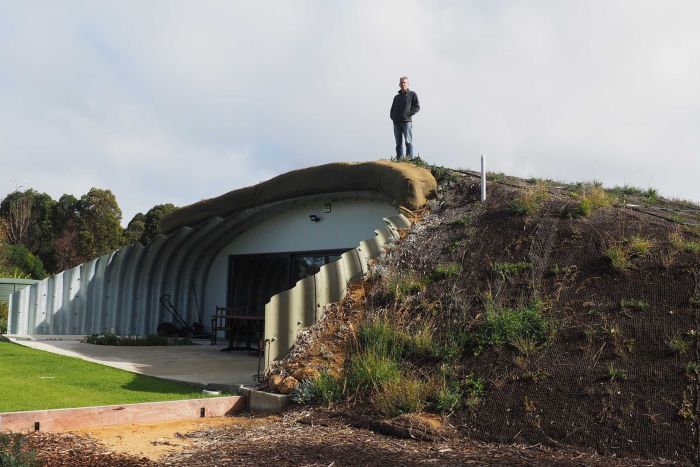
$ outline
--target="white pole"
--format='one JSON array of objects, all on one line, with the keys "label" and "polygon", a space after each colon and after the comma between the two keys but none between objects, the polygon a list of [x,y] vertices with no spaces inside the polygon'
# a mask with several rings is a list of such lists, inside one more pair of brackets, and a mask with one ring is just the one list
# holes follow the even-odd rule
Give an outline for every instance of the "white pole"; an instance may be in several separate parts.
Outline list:
[{"label": "white pole", "polygon": [[486,176],[485,163],[485,159],[484,155],[481,155],[481,201],[485,201],[486,199]]}]

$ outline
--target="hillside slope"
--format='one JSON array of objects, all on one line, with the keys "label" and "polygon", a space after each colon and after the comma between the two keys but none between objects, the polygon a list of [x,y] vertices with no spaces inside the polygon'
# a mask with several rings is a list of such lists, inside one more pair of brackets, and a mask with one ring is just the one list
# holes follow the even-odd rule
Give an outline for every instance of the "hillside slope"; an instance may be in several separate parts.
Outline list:
[{"label": "hillside slope", "polygon": [[485,441],[537,443],[591,448],[605,454],[664,458],[696,463],[699,440],[698,363],[700,359],[700,234],[694,229],[625,206],[597,186],[559,187],[552,183],[505,180],[490,185],[488,201],[480,203],[478,179],[441,171],[441,187],[429,213],[388,252],[365,283],[340,304],[329,307],[326,318],[305,332],[290,356],[270,371],[270,386],[293,388],[298,400],[337,401],[339,410],[378,420],[410,412],[440,412],[459,435]]}]

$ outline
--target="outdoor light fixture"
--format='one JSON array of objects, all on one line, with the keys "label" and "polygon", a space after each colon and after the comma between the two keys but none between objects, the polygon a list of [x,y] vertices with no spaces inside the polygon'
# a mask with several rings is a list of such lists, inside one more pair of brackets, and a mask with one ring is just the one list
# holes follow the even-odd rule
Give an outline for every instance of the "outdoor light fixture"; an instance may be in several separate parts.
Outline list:
[{"label": "outdoor light fixture", "polygon": [[313,214],[309,216],[309,219],[313,222],[319,222],[321,220],[320,217],[314,214]]}]

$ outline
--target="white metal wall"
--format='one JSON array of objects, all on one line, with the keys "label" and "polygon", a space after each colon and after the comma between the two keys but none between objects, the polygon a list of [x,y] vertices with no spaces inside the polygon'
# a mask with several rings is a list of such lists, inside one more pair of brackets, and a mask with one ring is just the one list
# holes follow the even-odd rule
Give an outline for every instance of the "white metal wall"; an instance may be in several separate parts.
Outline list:
[{"label": "white metal wall", "polygon": [[[312,204],[317,207],[332,199],[334,204],[359,200],[390,201],[383,194],[367,192],[351,192],[306,197],[278,202],[250,209],[225,219],[214,217],[193,228],[183,227],[168,236],[158,236],[148,248],[136,243],[41,281],[10,296],[8,334],[29,336],[40,335],[83,335],[105,332],[114,332],[121,335],[141,335],[154,333],[159,322],[171,321],[169,314],[161,309],[159,298],[164,295],[171,295],[174,305],[188,322],[197,322],[202,315],[202,324],[208,325],[211,305],[225,303],[225,283],[223,297],[215,296],[206,286],[211,271],[226,278],[226,264],[222,272],[215,260],[218,255],[237,238],[261,222],[296,209],[303,213]],[[375,203],[376,210],[368,212],[367,222],[378,226],[388,210],[397,210],[389,204]],[[346,225],[326,235],[340,235],[351,227]],[[205,290],[207,296],[205,309]]]}]

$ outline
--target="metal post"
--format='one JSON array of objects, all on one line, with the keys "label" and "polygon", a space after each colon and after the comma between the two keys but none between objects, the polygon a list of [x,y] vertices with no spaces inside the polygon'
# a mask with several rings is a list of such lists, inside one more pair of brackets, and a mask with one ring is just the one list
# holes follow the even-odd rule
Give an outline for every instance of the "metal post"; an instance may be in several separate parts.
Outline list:
[{"label": "metal post", "polygon": [[485,156],[481,154],[481,200],[482,202],[486,200],[486,179],[485,160]]}]

